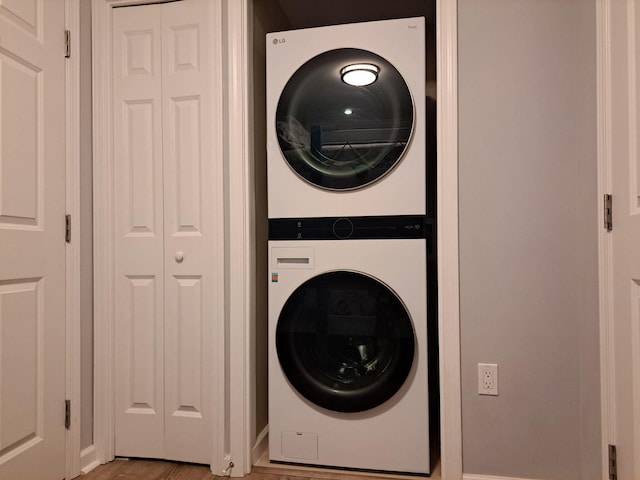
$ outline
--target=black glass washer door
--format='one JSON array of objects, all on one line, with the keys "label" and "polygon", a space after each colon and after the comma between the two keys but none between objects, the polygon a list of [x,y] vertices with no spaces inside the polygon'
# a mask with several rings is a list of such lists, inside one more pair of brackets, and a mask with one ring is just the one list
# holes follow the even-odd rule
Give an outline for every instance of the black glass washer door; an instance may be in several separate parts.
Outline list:
[{"label": "black glass washer door", "polygon": [[[414,107],[409,89],[397,69],[385,59],[367,50],[345,48],[328,51],[309,60],[296,71],[285,86],[278,103],[276,114],[276,129],[279,146],[286,161],[301,178],[318,187],[333,190],[357,189],[378,180],[395,167],[403,156],[409,144],[414,124]],[[375,82],[362,86],[351,85],[342,80],[341,71],[346,67],[359,64],[372,65],[378,72]]]},{"label": "black glass washer door", "polygon": [[307,281],[295,290],[285,303],[278,320],[276,332],[276,348],[280,364],[291,385],[306,399],[326,409],[341,412],[355,412],[368,410],[382,404],[392,397],[403,385],[412,367],[415,349],[414,332],[409,314],[397,295],[384,284],[366,275],[350,271],[336,271],[322,274]]}]

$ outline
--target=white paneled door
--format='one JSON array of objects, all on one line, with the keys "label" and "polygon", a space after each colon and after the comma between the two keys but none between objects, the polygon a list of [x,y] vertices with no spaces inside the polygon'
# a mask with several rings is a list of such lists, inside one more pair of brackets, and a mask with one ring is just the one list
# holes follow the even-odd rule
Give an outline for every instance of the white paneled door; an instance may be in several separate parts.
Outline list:
[{"label": "white paneled door", "polygon": [[0,479],[59,480],[65,477],[65,429],[64,424],[65,374],[65,89],[64,0],[0,0]]},{"label": "white paneled door", "polygon": [[115,181],[116,359],[116,455],[162,458],[210,464],[212,457],[213,415],[212,408],[214,341],[215,304],[214,256],[215,230],[222,220],[214,217],[216,147],[211,140],[213,128],[211,49],[208,0],[186,0],[178,2],[113,9],[113,116]]}]

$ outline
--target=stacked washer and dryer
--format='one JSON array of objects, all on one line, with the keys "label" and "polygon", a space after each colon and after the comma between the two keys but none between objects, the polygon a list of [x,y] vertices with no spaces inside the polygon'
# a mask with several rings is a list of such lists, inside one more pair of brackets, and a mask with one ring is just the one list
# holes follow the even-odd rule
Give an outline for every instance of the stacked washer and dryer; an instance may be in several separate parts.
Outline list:
[{"label": "stacked washer and dryer", "polygon": [[425,39],[423,17],[305,29],[267,34],[267,131],[269,246],[269,449],[270,461],[396,472],[430,473],[427,353],[427,336],[425,116]]}]

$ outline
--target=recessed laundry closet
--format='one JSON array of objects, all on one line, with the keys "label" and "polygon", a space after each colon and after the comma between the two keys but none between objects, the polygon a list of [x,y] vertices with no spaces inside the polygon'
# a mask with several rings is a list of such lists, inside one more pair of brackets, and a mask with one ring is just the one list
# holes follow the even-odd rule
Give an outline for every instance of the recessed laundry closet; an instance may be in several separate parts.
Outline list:
[{"label": "recessed laundry closet", "polygon": [[224,225],[219,214],[221,166],[218,98],[219,82],[216,72],[216,44],[211,37],[211,3],[206,0],[114,8],[112,31],[113,72],[111,78],[113,89],[112,123],[114,171],[114,194],[115,344],[115,455],[160,458],[211,464],[214,417],[213,389],[214,375],[212,369],[219,303],[216,296],[223,273],[218,239]]},{"label": "recessed laundry closet", "polygon": [[[371,2],[364,12],[355,2],[338,8],[313,8],[306,2],[281,0],[254,3],[254,94],[257,242],[257,301],[256,322],[257,410],[256,414],[258,439],[268,430],[269,448],[256,465],[300,464],[422,474],[437,472],[439,439],[438,350],[437,337],[435,239],[435,17],[432,2],[397,2],[389,13],[381,2]],[[385,311],[395,301],[403,305],[404,313]],[[346,76],[355,71],[367,78],[352,80]],[[400,326],[400,317],[408,320],[404,331]],[[263,314],[268,304],[268,322]]]}]

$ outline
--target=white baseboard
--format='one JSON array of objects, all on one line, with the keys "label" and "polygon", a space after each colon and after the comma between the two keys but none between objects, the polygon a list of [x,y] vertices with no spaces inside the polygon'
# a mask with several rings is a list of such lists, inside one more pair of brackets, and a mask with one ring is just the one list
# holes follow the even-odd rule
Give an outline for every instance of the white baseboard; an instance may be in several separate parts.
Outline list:
[{"label": "white baseboard", "polygon": [[87,474],[101,464],[97,461],[95,445],[91,445],[81,451],[80,468],[81,474]]},{"label": "white baseboard", "polygon": [[519,477],[505,477],[499,476],[483,475],[467,474],[463,474],[463,480],[534,480],[532,479],[527,479]]},{"label": "white baseboard", "polygon": [[252,465],[255,465],[260,458],[268,447],[268,433],[269,429],[268,424],[260,433],[257,437],[256,441],[252,449]]}]

